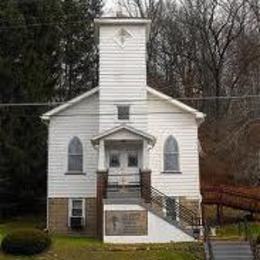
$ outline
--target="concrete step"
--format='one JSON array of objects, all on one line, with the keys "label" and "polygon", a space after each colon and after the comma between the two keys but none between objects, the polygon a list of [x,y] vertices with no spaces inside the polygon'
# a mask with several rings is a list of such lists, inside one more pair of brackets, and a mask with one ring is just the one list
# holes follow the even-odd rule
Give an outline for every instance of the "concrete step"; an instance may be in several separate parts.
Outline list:
[{"label": "concrete step", "polygon": [[135,204],[139,205],[143,203],[143,199],[139,198],[108,198],[103,200],[104,204],[131,204],[131,205]]},{"label": "concrete step", "polygon": [[211,241],[213,255],[215,260],[253,260],[253,255],[249,242],[245,241]]},{"label": "concrete step", "polygon": [[107,194],[107,198],[123,198],[121,199],[126,198],[140,198],[141,196],[140,192],[139,191],[135,191],[131,192],[132,191],[124,192],[118,192],[108,191]]},{"label": "concrete step", "polygon": [[215,256],[214,259],[215,260],[254,260],[254,258],[250,256],[221,256],[223,257],[219,256]]}]

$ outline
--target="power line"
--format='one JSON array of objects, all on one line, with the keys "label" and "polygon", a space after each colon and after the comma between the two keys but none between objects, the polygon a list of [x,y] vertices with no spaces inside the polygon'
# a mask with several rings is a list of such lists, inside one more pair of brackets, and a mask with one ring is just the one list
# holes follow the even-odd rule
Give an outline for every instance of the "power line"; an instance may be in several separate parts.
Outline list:
[{"label": "power line", "polygon": [[[73,114],[59,114],[53,115],[50,117],[62,118],[81,117],[99,117],[109,116],[109,117],[113,116],[117,117],[119,115],[116,113],[75,113]],[[186,114],[190,114],[190,112],[175,112],[157,111],[153,111],[155,112],[137,113],[131,113],[131,116],[138,116],[157,115],[165,115]],[[20,114],[14,114],[10,115],[13,117],[30,118],[41,118],[39,117],[43,114],[42,113],[39,115]],[[131,124],[131,120],[127,123],[130,124]]]},{"label": "power line", "polygon": [[[21,25],[9,26],[0,26],[0,30],[5,29],[17,29],[22,28],[37,27],[53,25],[59,25],[64,24],[62,25],[72,24],[76,24],[83,23],[83,20],[76,20],[78,21],[74,21],[62,22],[63,21],[52,23],[33,23]],[[87,26],[87,23],[86,24]]]},{"label": "power line", "polygon": [[[239,101],[243,99],[260,99],[260,95],[245,95],[241,96],[215,96],[197,97],[193,97],[171,98],[158,98],[136,99],[126,99],[104,100],[100,100],[102,104],[103,103],[109,103],[118,104],[122,102],[126,102],[130,104],[134,102],[138,102],[163,101],[170,101],[174,100],[183,101],[191,101],[218,100],[237,100]],[[63,101],[61,102],[37,102],[15,103],[0,103],[0,107],[26,107],[33,106],[31,107],[38,106],[55,106],[65,104],[70,104],[72,105],[76,103],[75,101]]]},{"label": "power line", "polygon": [[[15,20],[11,20],[7,18],[0,18],[0,22],[4,23],[5,22],[12,23],[16,23],[16,25],[0,26],[0,29],[16,29],[21,28],[38,27],[46,25],[50,25],[73,24],[85,23],[87,26],[86,17],[79,19],[78,16],[81,15],[88,15],[88,13],[83,13],[77,14],[79,13],[73,13],[75,14],[69,13],[71,14],[59,14],[56,16],[44,16],[45,20],[47,18],[57,18],[62,19],[62,20],[54,22],[44,22],[30,23],[26,23],[25,19],[23,24],[22,21],[17,19]],[[64,19],[72,18],[74,17],[78,18],[78,19],[70,21],[64,21]],[[40,19],[40,17],[32,16],[32,18]]]},{"label": "power line", "polygon": [[[98,117],[109,116],[113,116],[117,117],[118,115],[119,114],[115,112],[107,113],[100,113],[96,112],[98,113],[80,113],[64,114],[60,113],[55,115],[51,115],[51,117],[65,117],[63,118],[70,117],[84,117],[82,116],[91,117]],[[159,115],[178,115],[189,114],[192,112],[186,111],[177,111],[179,112],[173,111],[149,111],[147,112],[135,112],[130,114],[130,116],[136,116]],[[42,112],[41,111],[39,115],[32,114],[34,115],[26,114],[11,114],[11,116],[30,118],[39,118],[42,114]],[[127,123],[132,123],[131,120]]]}]

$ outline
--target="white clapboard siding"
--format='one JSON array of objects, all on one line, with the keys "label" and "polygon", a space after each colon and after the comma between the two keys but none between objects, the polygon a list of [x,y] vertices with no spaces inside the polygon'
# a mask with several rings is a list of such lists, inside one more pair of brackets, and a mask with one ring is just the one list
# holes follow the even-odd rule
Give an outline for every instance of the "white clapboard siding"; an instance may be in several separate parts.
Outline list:
[{"label": "white clapboard siding", "polygon": [[[156,139],[156,144],[150,151],[149,165],[152,171],[152,185],[156,188],[170,196],[184,196],[197,199],[200,195],[199,186],[199,165],[197,123],[193,114],[187,113],[164,100],[160,100],[150,92],[147,95],[146,80],[146,28],[145,24],[134,25],[129,24],[121,25],[116,23],[112,25],[99,25],[99,31],[100,39],[99,43],[100,51],[99,92],[90,96],[52,117],[49,126],[48,197],[96,197],[96,175],[98,155],[91,142],[91,138],[100,133],[124,123],[153,135]],[[163,173],[163,151],[165,140],[172,134],[178,142],[180,157],[180,174],[169,174]],[[68,144],[75,135],[80,139],[83,145],[83,168],[85,175],[67,175]],[[130,105],[130,119],[126,121],[117,120],[117,105]],[[116,35],[123,26],[131,35],[127,40],[123,48],[116,42]]]},{"label": "white clapboard siding", "polygon": [[[130,105],[131,117],[127,123],[136,128],[145,131],[147,130],[147,121],[146,113],[147,109],[145,101],[141,102],[136,102],[136,99],[146,100],[146,28],[145,24],[135,25],[126,24],[128,25],[112,24],[114,25],[100,25],[99,33],[100,37],[99,41],[100,61],[99,75],[100,95],[100,122],[99,131],[102,132],[125,122],[117,120],[117,105],[123,104]],[[131,35],[126,41],[123,48],[118,42],[117,36],[122,27]]]},{"label": "white clapboard siding", "polygon": [[[100,112],[100,132],[104,131],[104,130],[112,128],[119,125],[123,123],[126,123],[131,126],[141,130],[146,131],[147,129],[147,119],[146,121],[147,115],[146,117],[147,111],[146,103],[145,101],[139,102],[129,100],[129,102],[113,102],[115,103],[107,102],[103,102],[102,107],[102,111],[104,112]],[[118,120],[117,115],[117,105],[130,105],[130,119],[126,121]]]},{"label": "white clapboard siding", "polygon": [[[99,110],[98,101],[98,94],[96,93],[77,104],[51,118],[49,126],[49,143],[48,166],[48,197],[96,197],[96,181],[97,159],[97,152],[93,147],[90,140],[98,131],[98,108]],[[86,175],[66,175],[68,162],[67,160],[68,156],[68,145],[70,141],[75,135],[81,140],[83,147],[83,170]],[[87,114],[93,114],[91,115],[85,115]]]},{"label": "white clapboard siding", "polygon": [[[152,185],[156,188],[170,196],[186,196],[192,198],[198,198],[200,193],[199,186],[199,162],[198,147],[197,124],[194,116],[190,114],[186,113],[170,104],[166,101],[158,101],[158,97],[148,94],[148,112],[150,113],[148,116],[148,131],[157,138],[157,142],[150,152],[150,167],[152,171]],[[171,174],[163,173],[163,153],[165,141],[169,135],[173,135],[177,140],[179,148],[179,156],[180,174]],[[165,114],[151,114],[155,111],[167,112]],[[175,112],[169,115],[168,112]]]}]

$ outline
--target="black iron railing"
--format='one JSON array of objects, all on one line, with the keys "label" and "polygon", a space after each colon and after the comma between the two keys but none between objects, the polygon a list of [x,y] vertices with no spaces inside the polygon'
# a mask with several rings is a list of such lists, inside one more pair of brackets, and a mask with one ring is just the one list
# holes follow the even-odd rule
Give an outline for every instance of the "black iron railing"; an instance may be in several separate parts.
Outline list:
[{"label": "black iron railing", "polygon": [[[200,219],[196,213],[190,209],[187,208],[181,204],[178,200],[168,196],[151,186],[149,187],[142,185],[141,188],[141,193],[146,203],[150,203],[151,206],[155,208],[158,212],[160,211],[167,219],[173,222],[178,223],[182,225],[187,227],[188,226],[192,228],[195,233],[199,233],[200,221]],[[199,234],[195,235],[199,236]]]},{"label": "black iron railing", "polygon": [[141,174],[114,174],[110,173],[108,176],[106,191],[107,198],[142,198],[149,209],[157,213],[162,217],[169,222],[173,224],[178,224],[186,229],[192,229],[194,237],[199,237],[200,229],[200,219],[197,213],[181,204],[178,198],[170,197],[153,187],[148,182],[142,181]]}]

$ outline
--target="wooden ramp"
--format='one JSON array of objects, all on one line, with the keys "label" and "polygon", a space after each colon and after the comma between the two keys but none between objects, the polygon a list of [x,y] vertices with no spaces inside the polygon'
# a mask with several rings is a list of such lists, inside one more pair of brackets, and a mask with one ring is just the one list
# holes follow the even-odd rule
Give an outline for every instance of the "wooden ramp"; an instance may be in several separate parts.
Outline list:
[{"label": "wooden ramp", "polygon": [[244,210],[253,213],[260,213],[260,187],[254,188],[237,187],[223,186],[206,186],[201,189],[202,197],[202,203],[205,205],[213,205],[224,206],[240,210]]}]

